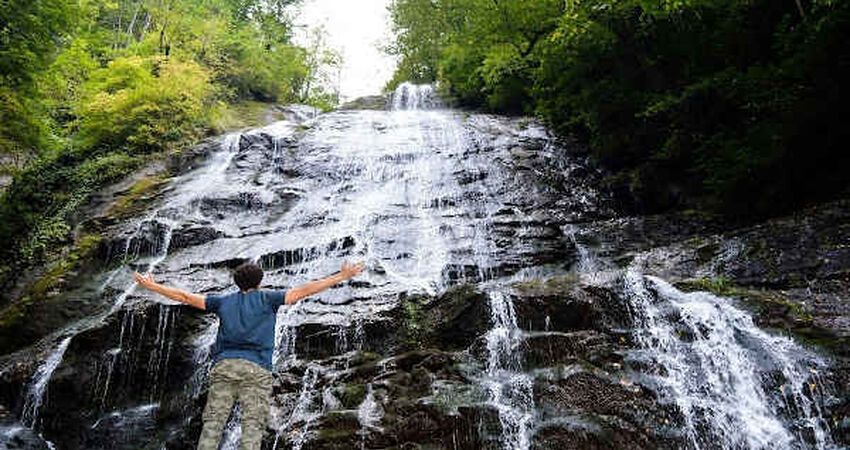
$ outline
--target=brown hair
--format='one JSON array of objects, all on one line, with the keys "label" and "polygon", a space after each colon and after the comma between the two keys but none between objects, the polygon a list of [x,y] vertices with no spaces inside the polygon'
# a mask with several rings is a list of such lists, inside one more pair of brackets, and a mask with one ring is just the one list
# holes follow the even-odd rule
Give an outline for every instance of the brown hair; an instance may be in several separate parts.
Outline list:
[{"label": "brown hair", "polygon": [[243,292],[253,288],[258,288],[263,277],[263,270],[257,265],[247,261],[236,268],[233,275],[234,281]]}]

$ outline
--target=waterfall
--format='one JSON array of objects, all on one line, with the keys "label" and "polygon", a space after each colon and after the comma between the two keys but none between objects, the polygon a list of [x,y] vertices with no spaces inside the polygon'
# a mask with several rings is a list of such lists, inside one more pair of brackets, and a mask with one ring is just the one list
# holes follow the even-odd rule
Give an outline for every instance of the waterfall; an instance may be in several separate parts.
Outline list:
[{"label": "waterfall", "polygon": [[177,310],[159,304],[158,318],[153,351],[148,360],[147,377],[150,383],[150,400],[158,399],[161,378],[163,369],[168,367],[168,365],[173,345],[173,333],[171,329],[177,317]]},{"label": "waterfall", "polygon": [[[230,269],[246,259],[264,267],[263,289],[288,289],[337,272],[343,260],[366,260],[368,270],[353,280],[278,310],[274,353],[275,389],[272,407],[275,448],[358,448],[419,445],[430,448],[554,448],[566,441],[578,446],[648,448],[658,443],[697,449],[838,449],[824,416],[833,421],[829,382],[820,378],[833,364],[784,337],[760,330],[735,301],[705,293],[684,293],[637,267],[622,270],[619,235],[607,236],[608,216],[598,207],[590,170],[570,170],[581,163],[534,119],[459,112],[441,107],[433,87],[402,83],[391,96],[390,111],[335,111],[301,122],[286,121],[221,137],[206,163],[171,180],[136,221],[113,225],[108,236],[123,264],[105,269],[90,285],[97,312],[39,343],[48,352],[23,394],[23,425],[37,427],[60,447],[76,445],[78,435],[117,449],[133,448],[132,438],[157,448],[192,446],[218,328],[216,317],[176,307],[171,301],[148,305],[130,277],[134,270],[154,272],[159,281],[205,294],[233,290]],[[41,401],[53,371],[61,364],[64,384],[75,370],[90,396],[90,404],[64,405]],[[224,448],[236,448],[241,434],[239,412],[228,423]],[[682,421],[669,438],[666,428],[647,421],[659,417]],[[733,243],[721,248],[722,258],[733,260],[747,247]],[[79,425],[61,417],[53,408],[72,408]],[[640,385],[639,393],[618,383],[626,376]],[[126,427],[141,434],[112,438]],[[181,386],[168,385],[177,374],[183,375]],[[12,428],[2,433],[35,433]],[[583,388],[600,390],[584,397]]]},{"label": "waterfall", "polygon": [[487,352],[487,368],[485,385],[488,391],[490,403],[497,409],[502,430],[502,445],[505,450],[526,450],[530,448],[530,434],[533,417],[533,382],[531,375],[522,371],[521,346],[522,342],[521,331],[518,327],[513,304],[505,294],[497,291],[487,293],[490,301],[491,319],[494,327],[486,334]]},{"label": "waterfall", "polygon": [[361,440],[360,445],[361,449],[365,449],[366,437],[370,430],[381,430],[379,424],[383,414],[383,410],[380,404],[376,401],[371,382],[366,386],[366,395],[363,401],[358,407],[357,415],[360,428],[359,432]]},{"label": "waterfall", "polygon": [[[37,425],[38,414],[46,388],[54,371],[62,361],[66,350],[74,336],[102,325],[107,318],[121,310],[128,297],[137,289],[137,283],[132,279],[127,281],[108,309],[101,313],[74,323],[67,327],[62,333],[68,336],[61,340],[36,371],[30,384],[21,415],[21,422],[26,426],[31,428]],[[169,219],[157,219],[157,212],[138,222],[131,236],[127,238],[124,250],[123,260],[128,263],[131,255],[136,258],[142,246],[141,242],[145,235],[153,235],[153,257],[147,262],[145,272],[152,272],[168,255],[174,225]],[[167,366],[172,342],[166,338],[170,326],[173,322],[173,313],[160,306],[160,317],[156,335],[158,352],[149,360],[149,374],[152,378],[151,401],[157,394],[157,385],[162,367]],[[108,361],[100,403],[101,408],[105,407],[113,372],[116,370],[116,362],[120,362],[123,350],[127,318],[133,314],[128,312],[123,319],[118,347],[105,352],[103,360]],[[226,135],[222,144],[228,157],[210,166],[207,170],[211,172],[222,173],[225,166],[230,163],[239,143],[239,134]],[[103,292],[106,287],[114,281],[121,268],[111,271],[96,292]],[[164,225],[164,231],[160,232],[157,228],[152,226],[155,222]],[[129,266],[124,266],[125,273],[130,274]],[[128,332],[132,333],[132,324]],[[98,380],[102,379],[99,371]]]},{"label": "waterfall", "polygon": [[282,428],[278,429],[275,438],[273,450],[276,450],[284,432],[288,432],[292,450],[300,450],[308,440],[310,435],[310,427],[315,420],[320,416],[320,406],[316,400],[318,394],[315,389],[320,375],[320,367],[313,365],[309,365],[305,371],[301,383],[302,387],[295,406],[289,418]]},{"label": "waterfall", "polygon": [[[637,324],[634,336],[643,349],[639,355],[664,367],[663,374],[655,377],[669,399],[675,402],[684,415],[687,436],[694,448],[759,449],[834,448],[826,422],[820,416],[817,403],[823,400],[824,393],[812,376],[823,370],[824,362],[785,337],[772,335],[756,327],[749,315],[735,307],[730,300],[704,292],[683,293],[660,278],[645,276],[632,267],[625,274],[625,294],[631,302]],[[770,375],[779,378],[781,394],[766,391]],[[802,437],[805,431],[813,432],[815,442],[811,445]]]},{"label": "waterfall", "polygon": [[21,419],[22,423],[27,427],[34,428],[37,424],[40,407],[47,389],[47,385],[53,373],[61,362],[65,352],[71,341],[72,335],[63,339],[60,343],[48,356],[35,372],[33,379],[27,391]]},{"label": "waterfall", "polygon": [[430,109],[438,106],[439,102],[434,93],[434,89],[432,85],[418,85],[407,82],[403,82],[396,88],[391,97],[392,109],[397,111],[402,110],[411,110]]}]

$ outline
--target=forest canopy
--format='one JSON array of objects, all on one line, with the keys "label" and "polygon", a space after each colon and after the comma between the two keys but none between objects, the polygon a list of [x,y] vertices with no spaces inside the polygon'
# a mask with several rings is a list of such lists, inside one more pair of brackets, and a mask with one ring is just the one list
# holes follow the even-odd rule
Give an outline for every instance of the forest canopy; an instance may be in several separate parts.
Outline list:
[{"label": "forest canopy", "polygon": [[397,40],[388,48],[400,61],[389,88],[402,81],[437,82],[444,95],[457,105],[506,113],[532,113],[540,116],[558,133],[584,139],[608,174],[607,183],[625,205],[642,212],[696,208],[752,218],[775,214],[848,193],[847,127],[841,123],[850,108],[846,85],[850,72],[850,3],[830,0],[548,0],[522,1],[494,0],[395,0],[390,9]]}]

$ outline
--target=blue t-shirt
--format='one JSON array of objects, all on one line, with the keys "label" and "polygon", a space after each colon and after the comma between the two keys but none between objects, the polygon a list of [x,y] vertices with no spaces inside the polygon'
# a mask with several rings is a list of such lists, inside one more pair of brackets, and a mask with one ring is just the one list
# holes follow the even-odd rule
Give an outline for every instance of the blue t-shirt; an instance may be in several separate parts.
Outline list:
[{"label": "blue t-shirt", "polygon": [[212,350],[214,362],[224,359],[244,359],[254,362],[270,371],[272,370],[272,356],[274,348],[276,310],[285,303],[286,291],[272,291],[254,290],[247,293],[239,292],[221,295],[206,295],[205,300],[205,309],[218,315],[220,322],[216,341]]}]

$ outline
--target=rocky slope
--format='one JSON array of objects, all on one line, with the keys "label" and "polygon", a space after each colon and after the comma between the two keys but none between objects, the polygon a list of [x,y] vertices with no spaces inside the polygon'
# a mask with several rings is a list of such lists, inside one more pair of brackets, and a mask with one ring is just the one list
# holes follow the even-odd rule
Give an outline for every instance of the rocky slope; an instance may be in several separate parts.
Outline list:
[{"label": "rocky slope", "polygon": [[[756,226],[732,230],[720,220],[684,214],[620,218],[598,188],[598,174],[585,162],[582,150],[554,139],[534,120],[406,107],[434,107],[426,89],[405,85],[391,102],[396,111],[345,110],[315,117],[303,110],[274,125],[226,136],[196,149],[207,163],[176,178],[163,181],[119,215],[105,209],[86,219],[104,231],[91,261],[58,292],[49,293],[3,334],[7,354],[0,358],[1,442],[8,448],[96,449],[193,448],[199,433],[210,348],[217,326],[213,317],[133,289],[131,270],[152,270],[160,280],[203,293],[232,290],[229,269],[247,259],[259,261],[267,271],[263,288],[278,289],[332,273],[344,259],[366,259],[366,275],[279,313],[274,394],[267,448],[335,449],[366,448],[542,449],[681,448],[839,448],[850,443],[850,392],[847,367],[848,202],[838,202]],[[239,437],[236,419],[227,436],[230,445]]]}]

